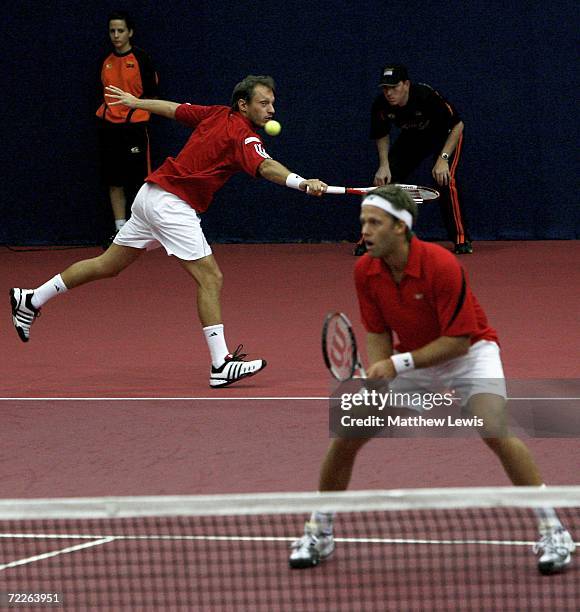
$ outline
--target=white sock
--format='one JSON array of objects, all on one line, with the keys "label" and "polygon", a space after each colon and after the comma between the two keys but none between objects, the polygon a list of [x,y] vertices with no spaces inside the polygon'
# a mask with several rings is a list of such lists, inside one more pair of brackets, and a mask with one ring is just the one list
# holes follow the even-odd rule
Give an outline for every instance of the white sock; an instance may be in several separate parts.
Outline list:
[{"label": "white sock", "polygon": [[225,340],[223,323],[222,324],[214,325],[203,328],[203,329],[210,353],[213,366],[217,368],[221,366],[224,362],[226,357],[229,353]]},{"label": "white sock", "polygon": [[[539,531],[541,535],[544,535],[552,532],[557,529],[564,529],[553,507],[541,507],[539,508],[534,508],[534,513],[535,513],[539,523]],[[545,483],[540,488],[546,488]]]},{"label": "white sock", "polygon": [[313,511],[311,517],[310,522],[315,523],[319,528],[320,533],[324,535],[332,535],[333,531],[333,526],[334,512],[325,512]]},{"label": "white sock", "polygon": [[57,295],[67,292],[68,289],[64,283],[60,274],[58,274],[35,290],[31,299],[32,305],[36,308],[38,308]]},{"label": "white sock", "polygon": [[116,219],[115,222],[116,230],[119,231],[126,223],[126,219]]}]

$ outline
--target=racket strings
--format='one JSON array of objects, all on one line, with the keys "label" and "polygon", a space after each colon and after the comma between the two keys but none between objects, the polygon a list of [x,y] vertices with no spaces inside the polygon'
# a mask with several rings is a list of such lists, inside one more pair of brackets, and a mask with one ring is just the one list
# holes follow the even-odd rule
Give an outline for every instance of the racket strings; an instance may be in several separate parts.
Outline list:
[{"label": "racket strings", "polygon": [[353,375],[357,367],[357,348],[356,343],[350,322],[344,313],[330,313],[326,319],[323,331],[323,352],[325,361],[327,366],[335,378],[340,381],[344,381],[350,379]]},{"label": "racket strings", "polygon": [[427,200],[429,195],[425,191],[418,187],[414,186],[399,185],[404,191],[408,193],[417,204],[422,204],[426,198]]},{"label": "racket strings", "polygon": [[423,199],[422,195],[420,191],[416,189],[409,189],[407,191],[414,201],[419,204],[423,203]]}]

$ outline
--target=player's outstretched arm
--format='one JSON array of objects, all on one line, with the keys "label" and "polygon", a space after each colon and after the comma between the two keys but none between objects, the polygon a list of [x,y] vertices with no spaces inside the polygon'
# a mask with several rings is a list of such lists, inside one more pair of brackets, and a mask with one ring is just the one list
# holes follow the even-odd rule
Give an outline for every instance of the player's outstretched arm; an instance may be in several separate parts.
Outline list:
[{"label": "player's outstretched arm", "polygon": [[110,106],[122,104],[130,108],[143,110],[172,119],[175,118],[175,111],[180,104],[175,102],[152,99],[144,99],[138,98],[127,92],[115,86],[107,86],[105,96],[107,98],[107,104]]},{"label": "player's outstretched arm", "polygon": [[320,196],[326,191],[327,184],[317,179],[305,179],[293,173],[280,163],[272,159],[268,159],[262,162],[258,171],[262,177],[274,183],[307,192],[309,195]]}]

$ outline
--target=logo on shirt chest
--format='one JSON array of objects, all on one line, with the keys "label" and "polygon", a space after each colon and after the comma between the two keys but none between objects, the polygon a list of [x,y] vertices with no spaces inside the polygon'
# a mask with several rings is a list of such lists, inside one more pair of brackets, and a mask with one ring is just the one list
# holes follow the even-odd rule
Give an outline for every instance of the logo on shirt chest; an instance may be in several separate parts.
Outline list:
[{"label": "logo on shirt chest", "polygon": [[421,115],[407,120],[400,125],[400,129],[410,129],[423,130],[429,127],[430,123],[430,120]]},{"label": "logo on shirt chest", "polygon": [[128,68],[133,68],[135,67],[135,63],[132,61],[127,61],[125,65]]},{"label": "logo on shirt chest", "polygon": [[424,298],[424,294],[422,293],[415,293],[414,296],[415,300],[422,300]]}]

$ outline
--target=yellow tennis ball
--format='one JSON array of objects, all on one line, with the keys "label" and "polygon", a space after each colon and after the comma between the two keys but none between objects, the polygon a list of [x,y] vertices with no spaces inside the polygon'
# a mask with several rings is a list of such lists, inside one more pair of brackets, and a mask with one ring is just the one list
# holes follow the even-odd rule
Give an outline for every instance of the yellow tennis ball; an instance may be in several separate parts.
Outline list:
[{"label": "yellow tennis ball", "polygon": [[264,128],[266,133],[271,136],[277,136],[281,131],[281,125],[278,121],[274,120],[270,120],[265,124]]}]

